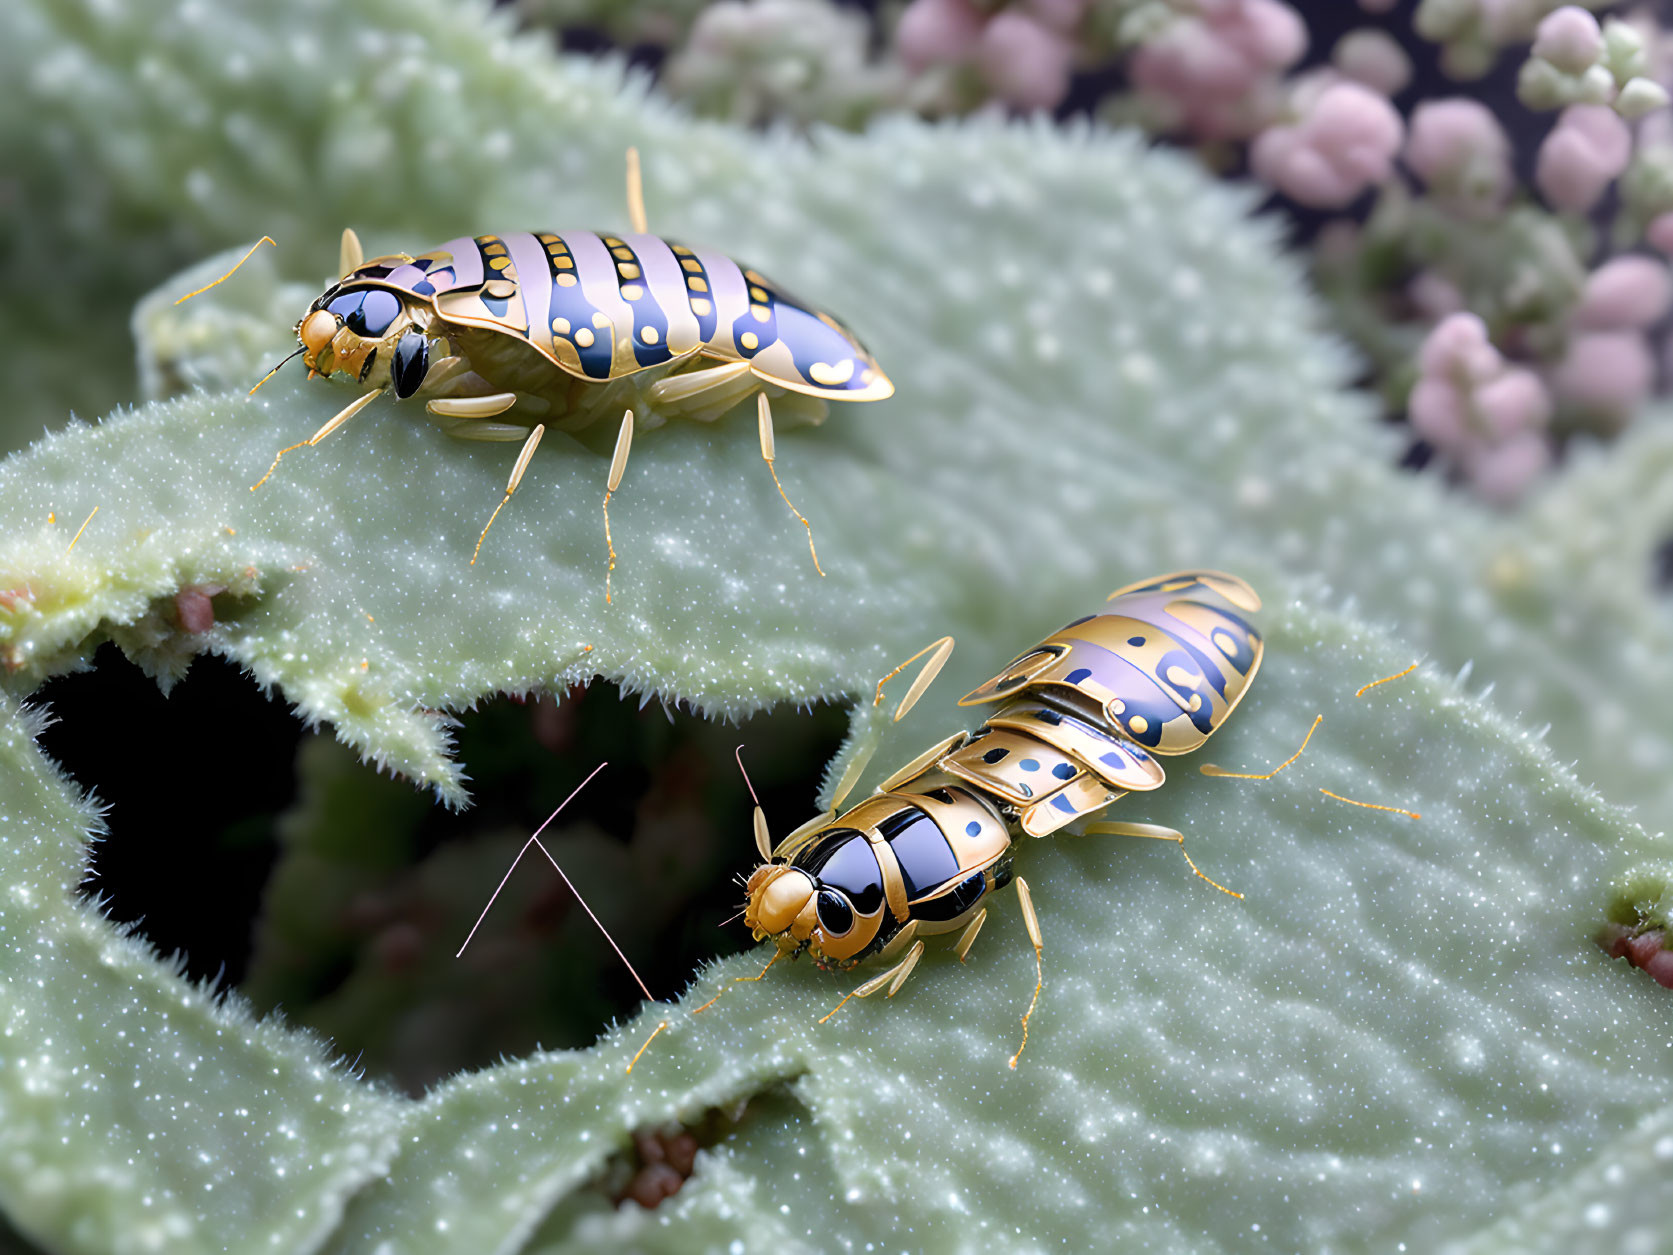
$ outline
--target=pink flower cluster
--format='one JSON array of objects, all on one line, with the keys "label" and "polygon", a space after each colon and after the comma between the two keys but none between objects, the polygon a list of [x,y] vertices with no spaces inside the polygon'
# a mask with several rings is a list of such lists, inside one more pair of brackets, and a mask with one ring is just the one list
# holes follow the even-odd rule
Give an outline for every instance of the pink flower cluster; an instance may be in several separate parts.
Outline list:
[{"label": "pink flower cluster", "polygon": [[1491,110],[1475,100],[1459,97],[1423,102],[1413,110],[1404,161],[1444,207],[1467,218],[1489,218],[1503,206],[1514,184],[1510,142]]},{"label": "pink flower cluster", "polygon": [[1166,115],[1172,129],[1186,131],[1200,139],[1246,139],[1258,132],[1278,113],[1283,103],[1282,75],[1307,51],[1307,29],[1296,12],[1280,0],[1202,0],[1199,16],[1180,18],[1135,51],[1129,66],[1130,77],[1141,95]]},{"label": "pink flower cluster", "polygon": [[916,73],[936,65],[967,67],[977,72],[995,97],[1018,109],[1053,109],[1068,93],[1075,54],[1074,38],[1092,0],[1025,0],[989,14],[970,0],[913,0],[900,16],[895,35],[897,53],[908,69]]},{"label": "pink flower cluster", "polygon": [[1420,377],[1411,394],[1407,408],[1413,427],[1464,473],[1484,497],[1502,503],[1515,499],[1548,464],[1552,453],[1543,435],[1552,413],[1551,397],[1534,371],[1507,363],[1490,342],[1484,322],[1474,314],[1459,311],[1441,320],[1427,337],[1419,356]]},{"label": "pink flower cluster", "polygon": [[1570,320],[1568,348],[1550,376],[1551,390],[1564,407],[1602,430],[1619,430],[1648,397],[1654,382],[1655,364],[1646,333],[1664,317],[1673,301],[1673,287],[1666,264],[1646,256],[1622,256],[1606,262],[1588,277],[1580,302]]},{"label": "pink flower cluster", "polygon": [[1255,139],[1249,156],[1254,175],[1299,203],[1316,208],[1341,208],[1392,175],[1394,158],[1400,149],[1405,131],[1401,117],[1385,97],[1355,82],[1334,82],[1317,93],[1295,124],[1270,126]]},{"label": "pink flower cluster", "polygon": [[1558,209],[1584,214],[1595,206],[1612,181],[1624,172],[1632,153],[1632,135],[1626,123],[1611,107],[1595,104],[1578,104],[1567,107],[1541,146],[1536,165],[1536,183],[1548,202]]}]

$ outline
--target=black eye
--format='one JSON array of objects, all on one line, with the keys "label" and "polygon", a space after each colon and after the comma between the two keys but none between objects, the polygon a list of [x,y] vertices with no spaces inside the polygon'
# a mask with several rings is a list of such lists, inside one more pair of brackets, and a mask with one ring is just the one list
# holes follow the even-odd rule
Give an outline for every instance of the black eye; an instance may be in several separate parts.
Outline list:
[{"label": "black eye", "polygon": [[817,897],[817,913],[821,927],[828,936],[839,937],[847,934],[853,926],[854,918],[852,909],[842,896],[830,890],[822,890]]},{"label": "black eye", "polygon": [[421,385],[428,370],[428,343],[424,336],[415,330],[409,329],[395,345],[391,366],[391,376],[397,398],[404,399],[414,394]]},{"label": "black eye", "polygon": [[362,291],[348,292],[337,297],[324,306],[328,312],[346,320],[350,315],[357,311],[364,300],[366,293]]},{"label": "black eye", "polygon": [[393,293],[380,289],[365,292],[363,303],[357,311],[346,316],[346,322],[349,328],[357,334],[371,338],[381,337],[401,310],[401,302]]}]

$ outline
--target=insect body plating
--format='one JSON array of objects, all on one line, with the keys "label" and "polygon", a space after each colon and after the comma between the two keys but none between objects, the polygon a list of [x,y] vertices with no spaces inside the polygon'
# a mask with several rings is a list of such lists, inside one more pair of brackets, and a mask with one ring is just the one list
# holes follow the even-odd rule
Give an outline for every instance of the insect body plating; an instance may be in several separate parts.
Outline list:
[{"label": "insect body plating", "polygon": [[[1013,879],[1014,836],[1044,836],[1092,816],[1129,792],[1156,790],[1166,778],[1157,758],[1197,750],[1234,710],[1258,670],[1264,646],[1245,614],[1259,609],[1259,598],[1243,580],[1210,570],[1168,575],[1118,590],[1100,613],[1072,622],[1014,660],[999,675],[960,700],[960,706],[999,704],[974,733],[961,733],[921,756],[848,811],[820,817],[767,853],[758,822],[758,843],[766,860],[749,878],[745,921],[758,940],[773,939],[782,954],[810,953],[818,967],[842,970],[872,958],[904,958],[852,996],[898,988],[922,952],[924,935],[960,931],[957,952],[963,959],[986,917],[986,898]],[[1143,824],[1108,824],[1087,830],[1183,841],[1174,831]],[[1041,942],[1024,882],[1017,884],[1037,952]]]},{"label": "insect body plating", "polygon": [[[797,422],[822,422],[828,400],[869,401],[889,397],[894,386],[859,340],[837,320],[790,297],[762,275],[713,250],[690,248],[647,233],[641,222],[636,233],[520,232],[453,239],[427,252],[364,259],[354,233],[344,232],[342,278],[318,298],[296,327],[309,377],[342,375],[368,390],[304,444],[316,443],[386,389],[402,400],[418,399],[449,434],[463,439],[525,443],[505,497],[513,492],[545,429],[574,432],[626,410],[609,479],[612,492],[619,482],[633,431],[655,427],[671,416],[710,422],[755,394],[779,399],[779,416]],[[772,410],[761,404],[761,446],[770,468],[774,459]],[[636,160],[630,159],[629,200],[636,219],[642,217]]]},{"label": "insect body plating", "polygon": [[[438,400],[504,399],[504,408],[573,431],[643,394],[661,413],[711,420],[760,388],[771,387],[817,399],[876,400],[892,395],[892,384],[856,338],[832,318],[790,299],[763,277],[716,252],[691,249],[647,234],[609,235],[572,230],[457,238],[423,254],[382,257],[349,266],[342,280],[317,299],[298,327],[306,365],[317,374],[344,373],[360,384],[391,388],[397,397]],[[446,417],[462,407],[431,405],[431,412]]]}]

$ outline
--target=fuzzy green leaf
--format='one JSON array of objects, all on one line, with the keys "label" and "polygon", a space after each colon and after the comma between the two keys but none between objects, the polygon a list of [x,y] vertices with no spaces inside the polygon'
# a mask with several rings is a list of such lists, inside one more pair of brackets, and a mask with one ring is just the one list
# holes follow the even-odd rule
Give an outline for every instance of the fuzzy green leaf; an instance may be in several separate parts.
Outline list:
[{"label": "fuzzy green leaf", "polygon": [[314,1041],[273,1021],[256,1023],[236,998],[219,999],[183,980],[178,965],[161,960],[142,939],[114,927],[74,891],[87,869],[83,840],[103,830],[96,811],[47,764],[33,744],[42,718],[0,694],[0,843],[5,883],[0,918],[0,1203],[16,1227],[59,1250],[83,1252],[219,1252],[241,1234],[248,1250],[310,1250],[339,1224],[347,1197],[386,1169],[395,1148],[399,1104],[387,1091],[353,1078]]},{"label": "fuzzy green leaf", "polygon": [[[202,648],[227,654],[377,762],[462,799],[442,716],[495,691],[555,690],[595,674],[717,714],[866,691],[886,665],[946,630],[961,641],[947,680],[882,746],[872,778],[956,724],[948,696],[1127,580],[1183,565],[1233,568],[1268,594],[1268,668],[1213,756],[1255,768],[1286,755],[1318,709],[1327,719],[1307,758],[1273,783],[1197,780],[1184,765],[1141,816],[1185,829],[1204,870],[1250,895],[1239,905],[1179,870],[1169,851],[1060,840],[1027,852],[1047,936],[1048,986],[1019,1072],[1006,1070],[1033,969],[1006,908],[966,966],[931,961],[893,1003],[860,1003],[818,1028],[839,987],[805,969],[736,989],[700,1019],[688,1014],[749,960],[707,973],[629,1078],[646,1017],[582,1054],[538,1057],[456,1081],[416,1106],[350,1087],[339,1126],[317,1132],[341,1173],[316,1193],[271,1180],[197,1210],[205,1244],[243,1242],[299,1205],[317,1222],[399,1142],[389,1176],[357,1193],[329,1242],[337,1249],[514,1249],[557,1206],[545,1242],[827,1244],[833,1234],[899,1245],[1125,1242],[1177,1249],[1438,1245],[1482,1230],[1508,1188],[1530,1218],[1582,1230],[1593,1205],[1626,1206],[1635,1122],[1672,1102],[1658,989],[1590,944],[1611,876],[1665,853],[1494,711],[1519,709],[1612,798],[1665,823],[1673,741],[1646,716],[1673,698],[1665,613],[1647,578],[1673,499],[1654,477],[1673,441],[1653,430],[1595,460],[1520,518],[1495,520],[1398,471],[1289,264],[1275,259],[1276,225],[1244,220],[1251,200],[1126,137],[984,120],[937,128],[901,121],[808,143],[696,124],[620,85],[618,72],[508,41],[480,6],[413,0],[261,7],[144,3],[119,12],[27,0],[0,17],[1,136],[26,164],[93,173],[103,208],[56,216],[38,205],[9,274],[44,292],[61,257],[54,317],[76,327],[145,276],[143,257],[273,233],[285,247],[179,311],[153,301],[138,315],[145,378],[158,392],[204,387],[54,436],[0,465],[0,650],[17,694],[113,637],[167,682]],[[621,150],[642,147],[654,228],[737,253],[854,323],[898,382],[897,397],[780,436],[779,474],[816,529],[829,578],[819,579],[764,469],[747,414],[646,433],[613,506],[617,603],[603,604],[602,448],[550,437],[474,568],[469,549],[503,487],[511,451],[452,442],[385,401],[250,493],[275,448],[305,438],[353,394],[281,376],[248,400],[306,295],[348,221],[378,250],[496,228],[619,223]],[[0,898],[8,1062],[47,1052],[112,931],[72,900],[83,814],[14,808],[58,862],[9,842],[0,882],[38,887],[39,904]],[[62,1098],[64,1131],[13,1119],[19,1090],[0,1090],[16,1153],[0,1164],[0,1197],[28,1231],[67,1249],[103,1250],[143,1214],[143,1184],[94,1172],[112,1228],[81,1233],[66,1212],[26,1211],[31,1165],[57,1153],[99,1166],[108,1130],[150,1130],[151,1113]],[[728,1105],[784,1083],[664,1214],[605,1216],[576,1189],[637,1126]],[[300,1089],[265,1077],[316,1049],[270,1026],[225,1086],[246,1111],[288,1110]],[[136,977],[106,978],[89,1017],[160,1016],[191,992],[127,942]],[[1418,652],[1499,683],[1489,710],[1435,674],[1349,696]],[[121,1073],[136,1095],[182,1091],[186,1063],[153,1056]],[[208,633],[186,632],[176,593],[222,585]],[[19,738],[6,783],[62,792]],[[1325,799],[1317,788],[1423,812],[1418,822]],[[200,1187],[190,1163],[160,1154],[147,1168]],[[234,1034],[235,1014],[203,1008],[203,1033]],[[32,988],[38,949],[66,966]],[[284,1219],[282,1248],[320,1234]]]}]

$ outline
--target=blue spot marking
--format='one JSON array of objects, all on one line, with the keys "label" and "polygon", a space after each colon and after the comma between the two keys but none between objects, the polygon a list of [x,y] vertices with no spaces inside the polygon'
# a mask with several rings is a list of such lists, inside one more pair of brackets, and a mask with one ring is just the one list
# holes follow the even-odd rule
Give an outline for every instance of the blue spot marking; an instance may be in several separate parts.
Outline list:
[{"label": "blue spot marking", "polygon": [[1040,769],[1040,764],[1037,759],[1027,758],[1019,761],[1018,765],[1021,770],[1032,772]]},{"label": "blue spot marking", "polygon": [[984,762],[991,764],[999,762],[1009,754],[1009,750],[1001,747],[997,747],[988,751],[982,755]]},{"label": "blue spot marking", "polygon": [[1078,668],[1065,676],[1065,681],[1070,684],[1077,684],[1090,677],[1092,673],[1089,668]]},{"label": "blue spot marking", "polygon": [[1076,769],[1069,763],[1060,763],[1053,768],[1052,774],[1059,779],[1068,780],[1074,777],[1076,773]]},{"label": "blue spot marking", "polygon": [[1051,805],[1061,811],[1071,814],[1075,814],[1074,807],[1061,793],[1055,797],[1051,799]]},{"label": "blue spot marking", "polygon": [[482,303],[495,317],[502,318],[506,316],[509,305],[509,298],[503,299],[498,299],[482,296]]},{"label": "blue spot marking", "polygon": [[972,821],[966,825],[966,832],[968,836],[973,837],[979,836],[981,831],[981,824],[976,821]]},{"label": "blue spot marking", "polygon": [[1126,761],[1119,753],[1113,752],[1109,752],[1100,756],[1100,762],[1118,769],[1122,768],[1126,766]]},{"label": "blue spot marking", "polygon": [[1135,636],[1128,639],[1128,644],[1139,648],[1145,644],[1145,638],[1142,636]]},{"label": "blue spot marking", "polygon": [[1060,713],[1047,709],[1039,709],[1034,712],[1035,719],[1053,726],[1059,726],[1062,722],[1063,717]]},{"label": "blue spot marking", "polygon": [[414,283],[411,290],[416,294],[423,295],[434,295],[436,290],[427,278]]},{"label": "blue spot marking", "polygon": [[821,361],[834,367],[855,358],[854,350],[846,337],[782,294],[768,289],[771,294],[772,323],[776,336],[782,339],[790,350],[797,370],[808,383],[825,391],[855,390],[868,386],[861,380],[862,366],[856,359],[853,372],[843,384],[833,386],[815,381],[810,373],[813,363]]}]

